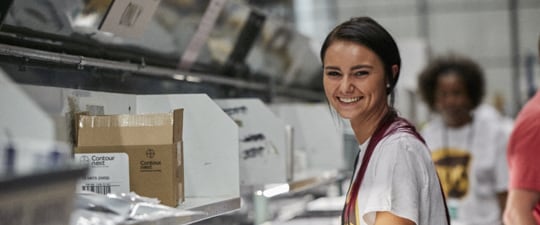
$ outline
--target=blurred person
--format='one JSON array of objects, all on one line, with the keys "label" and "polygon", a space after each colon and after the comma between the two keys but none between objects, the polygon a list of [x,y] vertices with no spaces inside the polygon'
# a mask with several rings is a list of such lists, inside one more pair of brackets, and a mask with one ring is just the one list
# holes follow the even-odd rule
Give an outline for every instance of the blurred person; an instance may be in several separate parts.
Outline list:
[{"label": "blurred person", "polygon": [[496,225],[502,222],[502,211],[504,207],[507,192],[508,172],[506,164],[505,150],[509,134],[507,126],[500,123],[496,114],[487,112],[485,108],[475,111],[482,102],[485,89],[484,74],[479,65],[469,58],[453,54],[450,54],[433,59],[419,75],[419,90],[423,99],[436,116],[426,123],[422,130],[423,135],[429,148],[444,190],[451,219],[452,225]]},{"label": "blurred person", "polygon": [[[507,152],[508,163],[510,172],[509,193],[505,212],[504,213],[504,221],[506,225],[531,225],[540,224],[540,161],[539,157],[540,141],[540,104],[540,91],[536,91],[536,93],[523,107],[516,118],[515,123],[515,127],[509,141]],[[540,56],[540,37],[539,35],[538,46],[538,53]]]},{"label": "blurred person", "polygon": [[481,118],[487,120],[491,120],[492,123],[499,123],[503,129],[505,135],[509,137],[512,130],[513,130],[513,126],[514,122],[513,118],[505,115],[500,112],[496,107],[490,104],[486,103],[482,103],[474,110],[473,114],[473,116],[477,118]]},{"label": "blurred person", "polygon": [[442,225],[449,224],[444,197],[429,151],[422,138],[416,131],[415,127],[399,116],[388,100],[397,83],[401,66],[401,60],[397,46],[391,35],[380,25],[370,17],[357,17],[340,24],[329,33],[322,46],[320,54],[323,66],[323,84],[327,100],[332,108],[342,117],[349,120],[360,149],[355,164],[355,171],[346,197],[346,201],[342,215],[342,224],[367,225]]}]

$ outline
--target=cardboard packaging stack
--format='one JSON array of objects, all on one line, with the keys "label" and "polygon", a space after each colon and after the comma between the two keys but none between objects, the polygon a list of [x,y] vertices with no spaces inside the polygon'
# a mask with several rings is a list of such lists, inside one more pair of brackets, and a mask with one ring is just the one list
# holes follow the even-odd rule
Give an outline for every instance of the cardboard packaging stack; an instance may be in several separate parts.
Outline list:
[{"label": "cardboard packaging stack", "polygon": [[[127,153],[129,164],[129,190],[141,196],[158,198],[162,204],[174,207],[184,200],[183,187],[184,182],[183,169],[182,129],[183,121],[183,109],[176,109],[172,113],[129,115],[79,116],[76,131],[76,143],[75,154],[85,155],[85,159],[92,163],[91,168],[98,167],[106,167],[106,160],[118,160],[122,157],[113,157],[119,153]],[[101,173],[112,173],[123,168],[107,168],[108,172],[101,171]],[[108,178],[110,174],[97,174],[94,178]],[[110,184],[114,184],[114,180],[106,180]],[[103,156],[109,154],[112,156]]]}]

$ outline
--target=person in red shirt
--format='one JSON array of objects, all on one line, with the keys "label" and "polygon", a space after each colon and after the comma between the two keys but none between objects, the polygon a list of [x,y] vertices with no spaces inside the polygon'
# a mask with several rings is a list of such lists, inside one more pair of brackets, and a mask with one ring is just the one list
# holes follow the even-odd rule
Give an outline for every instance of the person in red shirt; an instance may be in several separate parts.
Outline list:
[{"label": "person in red shirt", "polygon": [[[534,97],[527,102],[517,116],[515,126],[508,145],[507,156],[510,173],[509,193],[506,208],[504,215],[504,221],[506,225],[533,225],[540,224],[540,165],[538,156],[540,152],[540,115],[540,91],[537,91]],[[538,42],[538,51],[540,55],[540,36]]]}]

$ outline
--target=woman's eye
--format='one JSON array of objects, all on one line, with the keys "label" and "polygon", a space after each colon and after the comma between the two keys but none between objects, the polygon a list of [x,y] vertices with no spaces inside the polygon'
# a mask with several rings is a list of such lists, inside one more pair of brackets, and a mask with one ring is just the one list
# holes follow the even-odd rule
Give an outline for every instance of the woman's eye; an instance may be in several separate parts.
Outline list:
[{"label": "woman's eye", "polygon": [[328,76],[340,76],[341,74],[339,72],[335,71],[330,71],[326,73]]},{"label": "woman's eye", "polygon": [[364,76],[369,74],[369,72],[367,71],[358,71],[353,74],[356,76]]}]

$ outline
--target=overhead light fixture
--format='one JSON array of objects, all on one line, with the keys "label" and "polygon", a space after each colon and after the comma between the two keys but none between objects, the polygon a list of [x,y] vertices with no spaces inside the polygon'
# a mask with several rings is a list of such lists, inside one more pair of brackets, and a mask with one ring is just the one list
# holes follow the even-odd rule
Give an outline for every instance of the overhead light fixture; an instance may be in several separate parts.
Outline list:
[{"label": "overhead light fixture", "polygon": [[194,82],[198,83],[202,81],[202,79],[198,77],[193,76],[189,76],[189,74],[186,78],[187,81],[190,82]]},{"label": "overhead light fixture", "polygon": [[[289,192],[290,189],[289,184],[280,184],[276,186],[274,186],[274,185],[268,188],[265,188],[264,192],[263,190],[262,193],[262,195],[268,198],[269,198],[282,194]],[[259,195],[261,194],[261,191],[259,191],[255,193]]]},{"label": "overhead light fixture", "polygon": [[179,74],[173,74],[172,77],[173,79],[180,80],[185,80],[185,75]]}]

